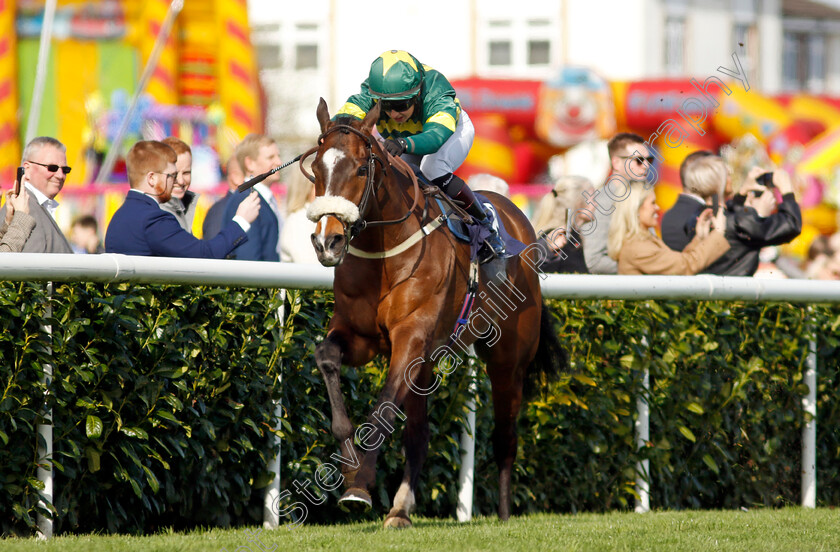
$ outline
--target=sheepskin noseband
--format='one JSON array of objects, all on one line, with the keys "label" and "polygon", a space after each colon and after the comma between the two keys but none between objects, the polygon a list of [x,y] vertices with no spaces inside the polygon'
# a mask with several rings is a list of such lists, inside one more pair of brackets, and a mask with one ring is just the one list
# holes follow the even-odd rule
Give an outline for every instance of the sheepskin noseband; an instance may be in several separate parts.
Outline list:
[{"label": "sheepskin noseband", "polygon": [[323,196],[316,198],[312,201],[307,209],[307,218],[313,222],[318,222],[323,216],[328,215],[336,217],[345,224],[354,224],[360,217],[359,207],[347,199],[340,196]]}]

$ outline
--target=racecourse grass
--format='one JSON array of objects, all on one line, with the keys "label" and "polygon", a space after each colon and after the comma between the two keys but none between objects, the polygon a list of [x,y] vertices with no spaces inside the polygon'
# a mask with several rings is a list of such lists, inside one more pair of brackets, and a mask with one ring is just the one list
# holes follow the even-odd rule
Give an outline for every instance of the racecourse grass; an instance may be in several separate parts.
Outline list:
[{"label": "racecourse grass", "polygon": [[463,524],[448,520],[417,518],[413,528],[406,530],[385,530],[380,523],[350,523],[343,521],[331,526],[304,525],[290,530],[283,527],[274,531],[212,529],[181,534],[172,532],[144,537],[94,535],[58,537],[46,543],[28,539],[0,539],[0,551],[95,552],[118,551],[167,552],[249,552],[309,551],[314,550],[374,552],[388,550],[413,551],[510,551],[535,552],[544,550],[573,551],[634,551],[653,550],[698,552],[719,551],[840,551],[840,512],[832,509],[806,510],[792,507],[784,509],[760,509],[748,511],[667,511],[644,514],[622,513],[568,515],[542,514],[513,518],[506,524],[494,518],[482,518]]}]

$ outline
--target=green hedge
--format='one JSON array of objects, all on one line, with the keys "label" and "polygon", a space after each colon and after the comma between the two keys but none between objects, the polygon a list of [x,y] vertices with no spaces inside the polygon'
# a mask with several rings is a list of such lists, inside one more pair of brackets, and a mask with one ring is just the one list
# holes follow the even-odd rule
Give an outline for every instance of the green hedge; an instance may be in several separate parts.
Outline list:
[{"label": "green hedge", "polygon": [[[329,405],[313,356],[315,344],[323,337],[333,304],[330,292],[289,292],[285,325],[275,315],[282,299],[277,291],[161,286],[74,284],[56,286],[49,320],[43,284],[0,283],[0,386],[0,510],[3,535],[33,531],[38,492],[35,428],[45,403],[53,411],[56,531],[150,532],[165,527],[224,526],[260,522],[275,427],[283,440],[281,488],[295,494],[293,481],[304,482],[338,449],[329,432]],[[836,396],[840,367],[840,308],[703,302],[552,301],[561,338],[572,358],[572,371],[524,407],[520,425],[520,452],[514,476],[514,512],[600,510],[632,508],[636,461],[650,458],[652,506],[671,508],[729,508],[799,503],[802,375],[809,334],[819,336],[818,503],[839,503],[840,409]],[[430,397],[431,447],[419,488],[418,509],[424,515],[453,516],[457,499],[458,441],[465,417],[464,402],[470,378],[462,366]],[[497,504],[497,475],[489,437],[492,427],[488,380],[479,370],[478,429],[475,511],[491,515]],[[343,387],[352,417],[358,422],[369,411],[386,373],[381,360],[358,370],[344,370]],[[383,514],[402,477],[400,429],[385,442],[374,496],[379,499],[368,520]],[[650,369],[651,446],[636,452],[633,425],[643,366]],[[310,505],[306,523],[358,519],[338,510],[335,490],[322,505]],[[56,373],[47,393],[40,376],[47,362]],[[273,417],[273,399],[281,399],[285,414],[278,425]]]}]

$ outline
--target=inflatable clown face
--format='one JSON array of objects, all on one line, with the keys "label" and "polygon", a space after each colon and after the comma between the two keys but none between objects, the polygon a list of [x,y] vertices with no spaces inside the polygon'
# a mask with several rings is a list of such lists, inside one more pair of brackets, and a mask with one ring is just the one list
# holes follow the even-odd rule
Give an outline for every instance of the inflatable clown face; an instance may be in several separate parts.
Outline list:
[{"label": "inflatable clown face", "polygon": [[545,83],[540,91],[537,109],[536,130],[541,139],[557,147],[569,147],[590,140],[594,140],[611,135],[615,130],[612,100],[609,87],[606,82],[588,69],[580,68],[564,68],[557,79]]}]

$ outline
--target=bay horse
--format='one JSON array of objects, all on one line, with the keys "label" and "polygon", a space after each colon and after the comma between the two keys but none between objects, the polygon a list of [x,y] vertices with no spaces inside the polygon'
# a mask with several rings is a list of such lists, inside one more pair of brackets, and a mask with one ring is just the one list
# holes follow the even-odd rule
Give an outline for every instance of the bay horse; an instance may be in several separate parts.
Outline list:
[{"label": "bay horse", "polygon": [[[441,214],[434,201],[422,201],[416,181],[389,165],[403,160],[389,158],[371,133],[380,111],[378,102],[362,120],[344,116],[331,121],[326,102],[321,98],[316,112],[321,131],[310,174],[317,194],[306,215],[318,224],[311,238],[321,265],[336,266],[334,280],[335,309],[324,340],[316,348],[315,359],[325,381],[332,413],[331,432],[339,442],[341,475],[345,489],[340,504],[372,507],[370,490],[375,481],[375,466],[380,447],[392,430],[397,416],[404,418],[405,468],[403,478],[384,523],[386,527],[408,527],[415,502],[415,491],[428,446],[427,398],[440,382],[440,374],[433,371],[436,360],[439,373],[458,365],[451,336],[466,298],[471,264],[469,246],[444,229],[431,229],[427,223]],[[510,517],[511,475],[517,447],[516,425],[527,371],[549,373],[561,360],[562,351],[542,300],[538,274],[528,260],[519,256],[487,263],[503,271],[494,284],[483,268],[472,316],[457,337],[461,348],[474,344],[491,380],[494,415],[493,448],[499,471],[499,517],[504,520]],[[355,429],[347,413],[340,386],[341,364],[354,367],[366,364],[379,354],[390,356],[386,383],[367,422]],[[526,245],[537,241],[533,228],[523,213],[502,195],[486,193],[510,234]]]}]

